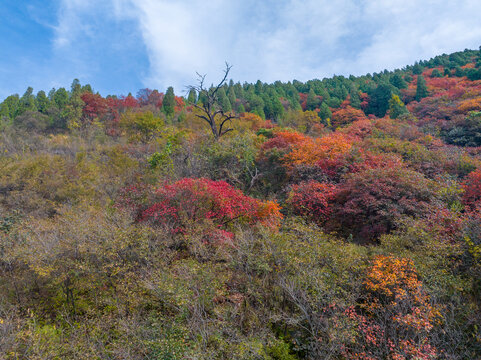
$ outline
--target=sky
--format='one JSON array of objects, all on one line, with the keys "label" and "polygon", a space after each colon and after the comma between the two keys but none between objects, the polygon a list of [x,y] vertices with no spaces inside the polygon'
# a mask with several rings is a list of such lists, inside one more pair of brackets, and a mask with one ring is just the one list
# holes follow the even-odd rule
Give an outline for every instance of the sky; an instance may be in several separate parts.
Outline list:
[{"label": "sky", "polygon": [[103,95],[111,94],[126,95],[130,92],[135,95],[139,89],[148,88],[165,91],[168,86],[173,86],[177,95],[183,95],[187,86],[196,83],[196,73],[207,74],[206,81],[214,83],[220,79],[225,62],[233,65],[230,75],[234,81],[265,82],[319,79],[336,75],[359,75],[398,68],[445,53],[478,48],[481,44],[481,1],[473,0],[259,0],[0,0],[0,100],[13,93],[23,94],[29,85],[36,91],[69,86],[76,77],[83,84],[89,84]]}]

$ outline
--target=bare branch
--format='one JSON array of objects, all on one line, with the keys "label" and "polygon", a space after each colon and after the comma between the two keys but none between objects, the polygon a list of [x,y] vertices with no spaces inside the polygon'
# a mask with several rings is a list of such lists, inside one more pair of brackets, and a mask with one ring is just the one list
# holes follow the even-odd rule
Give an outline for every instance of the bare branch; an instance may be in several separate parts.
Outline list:
[{"label": "bare branch", "polygon": [[[229,116],[223,115],[227,117],[221,122],[219,129],[219,134],[222,134],[222,129],[225,123],[232,120],[232,119],[236,117],[234,116]],[[225,131],[224,134],[226,133]]]},{"label": "bare branch", "polygon": [[230,66],[227,62],[225,63],[226,67],[224,71],[224,76],[223,78],[216,87],[212,93],[212,96],[215,97],[215,95],[217,92],[222,86],[225,82],[227,78],[231,68],[232,68],[231,64]]},{"label": "bare branch", "polygon": [[229,132],[235,130],[231,128],[228,129],[218,135],[220,136],[224,135]]},{"label": "bare branch", "polygon": [[252,172],[248,167],[247,169],[251,178],[250,185],[248,189],[249,190],[251,190],[256,182],[260,176],[260,174],[257,167],[255,167],[255,174],[252,174]]},{"label": "bare branch", "polygon": [[[197,117],[203,119],[210,125],[212,133],[216,139],[219,139],[220,137],[228,132],[233,130],[232,128],[224,129],[225,124],[235,117],[236,119],[236,115],[229,114],[225,114],[224,111],[218,102],[217,93],[224,85],[226,81],[232,66],[226,62],[223,77],[216,87],[212,86],[208,89],[204,87],[206,75],[202,75],[197,72],[198,81],[198,85],[192,85],[188,87],[188,89],[197,91],[200,99],[201,95],[203,98],[201,105],[197,104],[193,104],[194,107],[202,113],[200,114],[196,114]],[[220,120],[221,120],[219,125],[217,125],[216,119],[220,114]]]}]

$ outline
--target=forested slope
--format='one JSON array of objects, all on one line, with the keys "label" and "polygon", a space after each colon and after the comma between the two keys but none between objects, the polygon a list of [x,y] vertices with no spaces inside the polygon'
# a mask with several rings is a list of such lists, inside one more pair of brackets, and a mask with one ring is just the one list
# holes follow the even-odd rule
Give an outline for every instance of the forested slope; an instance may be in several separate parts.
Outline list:
[{"label": "forested slope", "polygon": [[[338,76],[322,80],[245,84],[228,81],[208,90],[195,86],[186,94],[144,89],[133,95],[104,97],[75,80],[69,91],[63,88],[8,96],[0,106],[0,358],[13,359],[481,359],[481,52],[467,49],[395,70],[349,78]],[[224,130],[214,134],[206,111],[213,115],[218,129],[226,119]]]}]

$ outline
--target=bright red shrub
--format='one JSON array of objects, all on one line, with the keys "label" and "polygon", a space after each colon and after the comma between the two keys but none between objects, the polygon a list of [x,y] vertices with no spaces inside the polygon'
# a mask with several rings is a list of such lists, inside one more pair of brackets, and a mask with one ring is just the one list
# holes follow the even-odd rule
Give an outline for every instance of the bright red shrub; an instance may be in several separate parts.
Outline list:
[{"label": "bright red shrub", "polygon": [[463,185],[464,190],[463,199],[463,203],[467,206],[473,209],[480,205],[481,201],[481,169],[471,172],[467,177]]},{"label": "bright red shrub", "polygon": [[245,223],[254,224],[259,223],[272,228],[277,228],[282,217],[279,206],[273,202],[263,202],[245,195],[241,191],[222,181],[215,181],[203,178],[186,178],[171,184],[164,184],[149,196],[144,196],[145,192],[136,188],[131,188],[125,193],[132,196],[123,196],[128,200],[122,200],[121,206],[132,208],[132,204],[137,204],[138,221],[148,222],[153,225],[170,228],[175,233],[187,233],[192,227],[203,226],[211,233],[214,229],[227,231],[234,223]]},{"label": "bright red shrub", "polygon": [[321,183],[314,181],[310,181],[308,182],[303,182],[298,185],[293,185],[287,201],[288,206],[292,209],[293,213],[314,221],[319,224],[323,224],[328,218],[331,212],[329,202],[334,196],[336,189],[334,185]]},{"label": "bright red shrub", "polygon": [[128,97],[122,96],[120,98],[120,110],[125,111],[126,109],[130,109],[135,108],[139,106],[139,103],[137,99],[131,95],[126,96]]}]

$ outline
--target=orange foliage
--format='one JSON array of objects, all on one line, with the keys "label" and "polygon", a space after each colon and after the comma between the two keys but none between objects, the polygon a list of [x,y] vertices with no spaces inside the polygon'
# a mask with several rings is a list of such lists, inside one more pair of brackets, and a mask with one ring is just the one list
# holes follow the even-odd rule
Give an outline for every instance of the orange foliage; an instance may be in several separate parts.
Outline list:
[{"label": "orange foliage", "polygon": [[313,166],[323,159],[333,159],[348,152],[352,146],[349,139],[346,135],[339,133],[333,133],[318,139],[313,139],[309,137],[306,137],[305,141],[299,144],[289,153],[283,159],[288,166],[307,165]]},{"label": "orange foliage", "polygon": [[468,69],[475,68],[475,64],[473,63],[467,63],[467,64],[460,67],[463,69]]},{"label": "orange foliage", "polygon": [[240,115],[238,120],[243,124],[249,124],[249,128],[255,131],[259,130],[261,128],[268,128],[270,125],[258,115],[251,113],[245,112],[241,114]]},{"label": "orange foliage", "polygon": [[255,216],[259,223],[274,230],[278,229],[280,225],[281,220],[283,219],[283,215],[280,213],[281,207],[277,202],[271,201],[266,201],[264,202],[258,201],[258,208]]},{"label": "orange foliage", "polygon": [[315,166],[321,159],[333,159],[347,153],[352,148],[352,140],[348,135],[340,133],[332,133],[324,137],[315,139],[297,132],[285,131],[281,131],[276,133],[275,137],[264,143],[261,150],[260,158],[265,157],[265,153],[272,149],[283,150],[287,153],[283,156],[282,160],[287,167],[293,167],[301,165]]},{"label": "orange foliage", "polygon": [[299,146],[307,140],[305,139],[311,139],[308,137],[300,133],[293,131],[285,131],[281,131],[275,132],[275,136],[267,141],[262,145],[261,152],[261,157],[268,151],[272,149],[286,150],[290,150],[291,148]]},{"label": "orange foliage", "polygon": [[477,98],[465,100],[461,102],[457,109],[458,112],[462,113],[466,113],[470,111],[477,111],[481,110],[481,97],[477,97]]},{"label": "orange foliage", "polygon": [[352,107],[348,105],[343,108],[341,108],[333,112],[331,122],[334,127],[343,126],[354,122],[360,120],[367,119],[363,111]]},{"label": "orange foliage", "polygon": [[[373,314],[379,311],[385,311],[388,307],[393,307],[393,320],[398,323],[412,327],[416,331],[424,330],[429,331],[433,326],[432,321],[440,316],[440,312],[433,308],[429,302],[429,296],[424,292],[413,263],[410,259],[379,255],[374,259],[364,282],[364,286],[368,294],[368,300],[364,307],[369,313]],[[406,305],[409,306],[407,314],[403,314],[406,310]]]},{"label": "orange foliage", "polygon": [[352,146],[352,139],[347,135],[337,132],[321,138],[317,140],[319,146],[326,157],[332,159],[340,155],[346,154],[350,150]]},{"label": "orange foliage", "polygon": [[[347,314],[359,322],[359,333],[362,337],[357,344],[361,351],[350,354],[349,358],[384,358],[400,360],[413,359],[432,359],[437,357],[437,350],[429,343],[429,334],[433,327],[441,318],[440,312],[430,304],[430,298],[424,291],[413,263],[410,259],[381,255],[374,258],[364,281],[364,287],[366,291],[366,301],[363,307],[367,316],[355,314],[352,310]],[[377,345],[373,349],[372,345]]]}]

